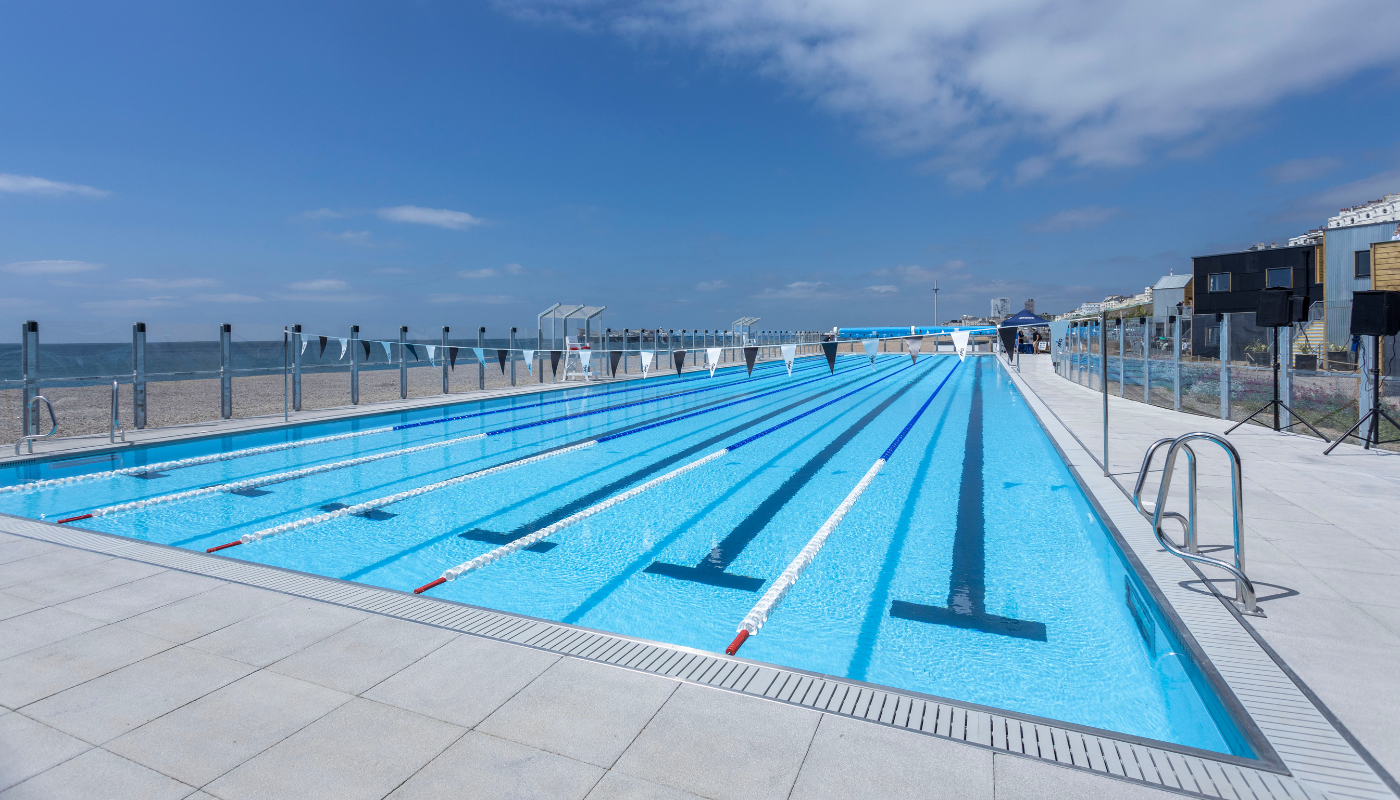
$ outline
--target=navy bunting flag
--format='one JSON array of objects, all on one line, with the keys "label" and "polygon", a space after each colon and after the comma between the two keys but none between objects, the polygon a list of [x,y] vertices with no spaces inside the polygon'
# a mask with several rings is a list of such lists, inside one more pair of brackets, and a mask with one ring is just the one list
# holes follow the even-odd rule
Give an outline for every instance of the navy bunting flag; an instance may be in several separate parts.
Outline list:
[{"label": "navy bunting flag", "polygon": [[612,377],[615,377],[617,372],[617,368],[623,356],[623,351],[619,350],[610,351],[610,364]]},{"label": "navy bunting flag", "polygon": [[505,375],[505,368],[509,351],[507,350],[497,349],[497,358],[502,374]]},{"label": "navy bunting flag", "polygon": [[681,374],[686,357],[687,351],[683,350],[676,350],[673,354],[673,358],[676,370],[678,374]]},{"label": "navy bunting flag", "polygon": [[450,346],[447,348],[449,357],[450,369],[455,370],[455,363],[458,352],[458,346]]},{"label": "navy bunting flag", "polygon": [[748,371],[748,375],[751,377],[752,372],[758,353],[759,348],[754,346],[744,348],[744,356]]},{"label": "navy bunting flag", "polygon": [[368,361],[370,357],[371,349],[371,344],[369,340],[360,340],[364,350],[365,354],[365,360]]},{"label": "navy bunting flag", "polygon": [[838,342],[823,342],[822,347],[828,363],[831,374],[834,374],[834,368],[838,346]]},{"label": "navy bunting flag", "polygon": [[318,336],[319,342],[319,346],[320,352],[318,358],[322,358],[328,342],[328,336]]},{"label": "navy bunting flag", "polygon": [[403,345],[412,356],[413,356],[415,361],[421,360],[419,358],[418,352],[415,345],[406,343]]},{"label": "navy bunting flag", "polygon": [[550,351],[552,374],[557,377],[557,368],[562,355],[562,351],[554,350]]}]

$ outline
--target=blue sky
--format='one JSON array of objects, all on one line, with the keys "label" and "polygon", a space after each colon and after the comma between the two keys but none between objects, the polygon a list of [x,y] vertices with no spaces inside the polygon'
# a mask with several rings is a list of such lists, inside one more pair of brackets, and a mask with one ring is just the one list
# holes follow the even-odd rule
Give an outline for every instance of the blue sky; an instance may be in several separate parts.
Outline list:
[{"label": "blue sky", "polygon": [[933,280],[940,281],[940,315],[983,314],[996,294],[1055,312],[1110,293],[1132,293],[1196,255],[1282,240],[1320,224],[1330,212],[1400,189],[1397,116],[1400,9],[1393,2],[1172,4],[1023,0],[933,5],[767,0],[541,0],[521,3],[153,4],[11,3],[0,64],[0,338],[11,341],[21,319],[117,334],[139,319],[171,336],[229,321],[246,331],[297,321],[316,331],[396,326],[533,327],[533,315],[555,301],[609,305],[609,327],[718,328],[745,314],[777,329],[931,322]]}]

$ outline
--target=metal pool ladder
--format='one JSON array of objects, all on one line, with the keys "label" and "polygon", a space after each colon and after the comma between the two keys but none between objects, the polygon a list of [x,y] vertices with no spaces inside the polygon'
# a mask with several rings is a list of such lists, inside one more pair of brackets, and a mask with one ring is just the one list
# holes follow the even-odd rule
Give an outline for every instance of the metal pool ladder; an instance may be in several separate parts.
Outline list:
[{"label": "metal pool ladder", "polygon": [[[1132,499],[1139,513],[1151,522],[1157,540],[1167,551],[1184,559],[1210,565],[1224,570],[1235,577],[1236,589],[1235,601],[1243,613],[1254,616],[1266,616],[1258,607],[1254,586],[1244,572],[1242,470],[1240,457],[1236,449],[1221,436],[1207,432],[1191,432],[1175,438],[1164,438],[1153,443],[1146,451],[1135,486]],[[1198,548],[1196,524],[1197,506],[1196,498],[1197,490],[1196,455],[1188,443],[1196,440],[1212,441],[1223,448],[1230,458],[1233,507],[1233,563],[1201,555]],[[1176,458],[1182,451],[1186,452],[1188,463],[1188,515],[1164,511],[1169,492]],[[1145,506],[1141,496],[1155,454],[1162,446],[1169,446],[1156,499],[1150,508]],[[1162,528],[1164,518],[1175,519],[1183,528],[1183,546],[1179,547],[1169,540]]]},{"label": "metal pool ladder", "polygon": [[21,455],[21,445],[27,445],[29,454],[33,453],[33,440],[49,438],[55,434],[58,426],[54,409],[51,402],[44,395],[35,395],[26,406],[24,411],[26,418],[36,402],[42,400],[48,409],[52,423],[50,431],[44,434],[34,434],[21,437],[15,444],[15,455]]}]

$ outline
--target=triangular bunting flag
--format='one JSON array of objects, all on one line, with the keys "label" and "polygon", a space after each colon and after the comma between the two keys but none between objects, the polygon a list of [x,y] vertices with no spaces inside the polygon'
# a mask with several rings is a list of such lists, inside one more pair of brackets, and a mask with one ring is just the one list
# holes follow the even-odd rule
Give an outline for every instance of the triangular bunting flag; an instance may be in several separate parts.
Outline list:
[{"label": "triangular bunting flag", "polygon": [[676,370],[678,375],[681,374],[684,363],[686,358],[687,352],[686,350],[677,350],[673,352],[673,358]]},{"label": "triangular bunting flag", "polygon": [[408,353],[412,355],[415,361],[421,360],[419,358],[418,352],[415,345],[406,343],[401,346],[406,348]]},{"label": "triangular bunting flag", "polygon": [[328,337],[324,336],[318,336],[319,342],[319,351],[318,358],[323,358],[328,341]]},{"label": "triangular bunting flag", "polygon": [[872,339],[862,341],[862,344],[866,353],[870,357],[872,369],[874,366],[876,356],[878,352],[879,344],[878,340]]},{"label": "triangular bunting flag", "polygon": [[534,356],[536,352],[535,350],[525,350],[521,352],[527,367],[527,372],[532,375],[533,371]]},{"label": "triangular bunting flag", "polygon": [[459,348],[455,346],[449,346],[447,349],[450,369],[455,370],[455,363],[458,353]]},{"label": "triangular bunting flag", "polygon": [[744,356],[748,371],[748,375],[751,377],[752,372],[758,353],[759,348],[755,346],[744,347]]},{"label": "triangular bunting flag", "polygon": [[386,360],[392,362],[393,360],[391,346],[390,342],[384,341],[380,341],[383,348],[386,353]]},{"label": "triangular bunting flag", "polygon": [[831,374],[834,374],[834,368],[839,342],[823,342],[821,345],[827,360]]},{"label": "triangular bunting flag", "polygon": [[781,346],[781,353],[786,366],[788,375],[791,376],[792,368],[795,358],[796,344],[786,344]]},{"label": "triangular bunting flag", "polygon": [[347,350],[348,343],[348,339],[344,338],[339,338],[338,341],[340,345],[341,349],[340,356],[338,360],[343,360],[346,354]]},{"label": "triangular bunting flag", "polygon": [[923,336],[912,336],[907,339],[909,352],[913,362],[917,364],[917,357],[921,351]]},{"label": "triangular bunting flag", "polygon": [[497,349],[497,358],[501,371],[503,376],[507,370],[505,368],[510,352],[509,350],[501,349]]},{"label": "triangular bunting flag", "polygon": [[557,378],[557,372],[558,364],[563,352],[558,350],[551,350],[550,353],[552,374]]},{"label": "triangular bunting flag", "polygon": [[654,351],[642,351],[640,354],[641,365],[643,374],[645,375],[651,366],[655,355]]},{"label": "triangular bunting flag", "polygon": [[365,354],[365,360],[368,361],[370,357],[371,351],[371,342],[368,340],[360,340],[364,350]]},{"label": "triangular bunting flag", "polygon": [[484,364],[484,348],[473,347],[469,349],[471,349],[476,359],[477,363]]},{"label": "triangular bunting flag", "polygon": [[610,353],[610,364],[611,374],[614,378],[616,376],[617,368],[624,354],[622,350],[612,350]]},{"label": "triangular bunting flag", "polygon": [[301,343],[300,351],[299,355],[304,355],[306,349],[309,343],[309,340],[303,337]]},{"label": "triangular bunting flag", "polygon": [[966,330],[955,330],[951,333],[954,349],[958,356],[960,361],[965,360],[965,356],[967,351],[970,332]]},{"label": "triangular bunting flag", "polygon": [[437,346],[429,345],[424,345],[431,365],[435,366],[435,357],[437,349]]},{"label": "triangular bunting flag", "polygon": [[592,350],[581,350],[577,352],[582,368],[586,375],[589,371],[591,360]]},{"label": "triangular bunting flag", "polygon": [[722,356],[723,348],[717,347],[706,349],[706,356],[711,378],[713,376]]}]

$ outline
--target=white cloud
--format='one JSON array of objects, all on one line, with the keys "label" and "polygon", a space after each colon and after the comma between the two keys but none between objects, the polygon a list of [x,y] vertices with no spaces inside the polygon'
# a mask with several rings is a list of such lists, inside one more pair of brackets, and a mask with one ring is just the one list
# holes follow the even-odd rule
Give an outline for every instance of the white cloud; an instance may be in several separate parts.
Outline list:
[{"label": "white cloud", "polygon": [[709,292],[727,288],[731,285],[723,280],[715,280],[713,281],[706,281],[695,284],[694,288],[699,291]]},{"label": "white cloud", "polygon": [[0,267],[5,272],[22,275],[49,275],[68,274],[92,271],[100,269],[105,265],[88,262],[67,260],[41,260],[33,261],[13,262]]},{"label": "white cloud", "polygon": [[182,305],[178,298],[173,296],[154,296],[156,297],[84,302],[79,305],[84,309],[98,313],[138,313],[153,309],[176,307]]},{"label": "white cloud", "polygon": [[307,211],[297,215],[297,219],[309,221],[328,219],[338,219],[347,216],[346,213],[328,208],[319,209]]},{"label": "white cloud", "polygon": [[166,279],[134,278],[121,280],[121,283],[134,287],[157,290],[166,289],[205,288],[219,285],[220,281],[204,278]]},{"label": "white cloud", "polygon": [[371,246],[371,233],[368,231],[351,231],[347,230],[339,233],[326,233],[322,234],[325,238],[350,244],[360,246]]},{"label": "white cloud", "polygon": [[192,299],[198,302],[219,303],[253,303],[264,302],[261,298],[254,296],[232,293],[226,293],[224,294],[202,294],[194,296]]},{"label": "white cloud", "polygon": [[936,268],[926,267],[919,265],[901,265],[891,268],[881,268],[871,271],[871,275],[879,277],[897,277],[907,284],[931,284],[940,279],[958,278],[966,268],[966,263],[961,260],[951,260],[943,263]]},{"label": "white cloud", "polygon": [[891,285],[875,285],[873,286],[866,287],[868,291],[884,294],[885,293],[895,293],[899,291],[897,286]]},{"label": "white cloud", "polygon": [[778,289],[765,289],[758,297],[765,299],[804,300],[811,300],[834,299],[842,297],[842,293],[836,287],[824,282],[814,281],[796,281],[788,284]]},{"label": "white cloud", "polygon": [[1386,194],[1400,192],[1400,169],[1392,169],[1333,187],[1297,200],[1286,210],[1275,216],[1276,220],[1310,220],[1315,224],[1322,224],[1326,218],[1337,213],[1342,208],[1355,206],[1382,197]]},{"label": "white cloud", "polygon": [[293,283],[289,285],[292,290],[305,292],[342,292],[348,289],[347,282],[336,279],[318,279]]},{"label": "white cloud", "polygon": [[519,298],[508,295],[481,295],[459,294],[431,294],[426,297],[427,302],[437,304],[508,304],[522,302]]},{"label": "white cloud", "polygon": [[456,273],[456,277],[467,279],[479,279],[496,277],[500,274],[497,270],[490,268],[484,268],[476,270],[461,270]]},{"label": "white cloud", "polygon": [[465,212],[442,209],[434,209],[407,205],[380,209],[376,212],[380,218],[389,221],[430,225],[455,230],[463,230],[488,223],[487,221]]},{"label": "white cloud", "polygon": [[1276,184],[1290,183],[1315,179],[1323,176],[1341,166],[1343,161],[1335,158],[1323,157],[1311,159],[1294,159],[1286,161],[1265,170],[1265,174]]},{"label": "white cloud", "polygon": [[[985,0],[981,2],[913,2],[893,0],[513,0],[520,13],[538,19],[564,19],[576,27],[607,27],[643,44],[662,37],[700,44],[728,63],[753,64],[760,72],[793,86],[831,112],[857,119],[871,137],[898,151],[934,150],[949,156],[942,167],[962,185],[984,176],[976,167],[1011,142],[1029,143],[1050,157],[1084,165],[1118,165],[1139,162],[1152,147],[1213,136],[1248,114],[1300,93],[1316,91],[1366,69],[1395,65],[1400,59],[1392,34],[1400,25],[1400,5],[1390,0],[1358,0],[1346,4],[1296,0],[1180,0],[1160,4],[1127,0]],[[1020,177],[1049,166],[1032,163]]]},{"label": "white cloud", "polygon": [[31,194],[54,196],[74,195],[98,198],[108,196],[110,192],[89,186],[59,182],[33,176],[24,176],[0,172],[0,193]]},{"label": "white cloud", "polygon": [[1087,206],[1080,208],[1063,210],[1026,226],[1029,231],[1055,233],[1094,228],[1103,224],[1118,214],[1121,209]]},{"label": "white cloud", "polygon": [[507,273],[514,275],[520,275],[525,273],[526,269],[521,265],[517,263],[510,263],[504,266]]}]

